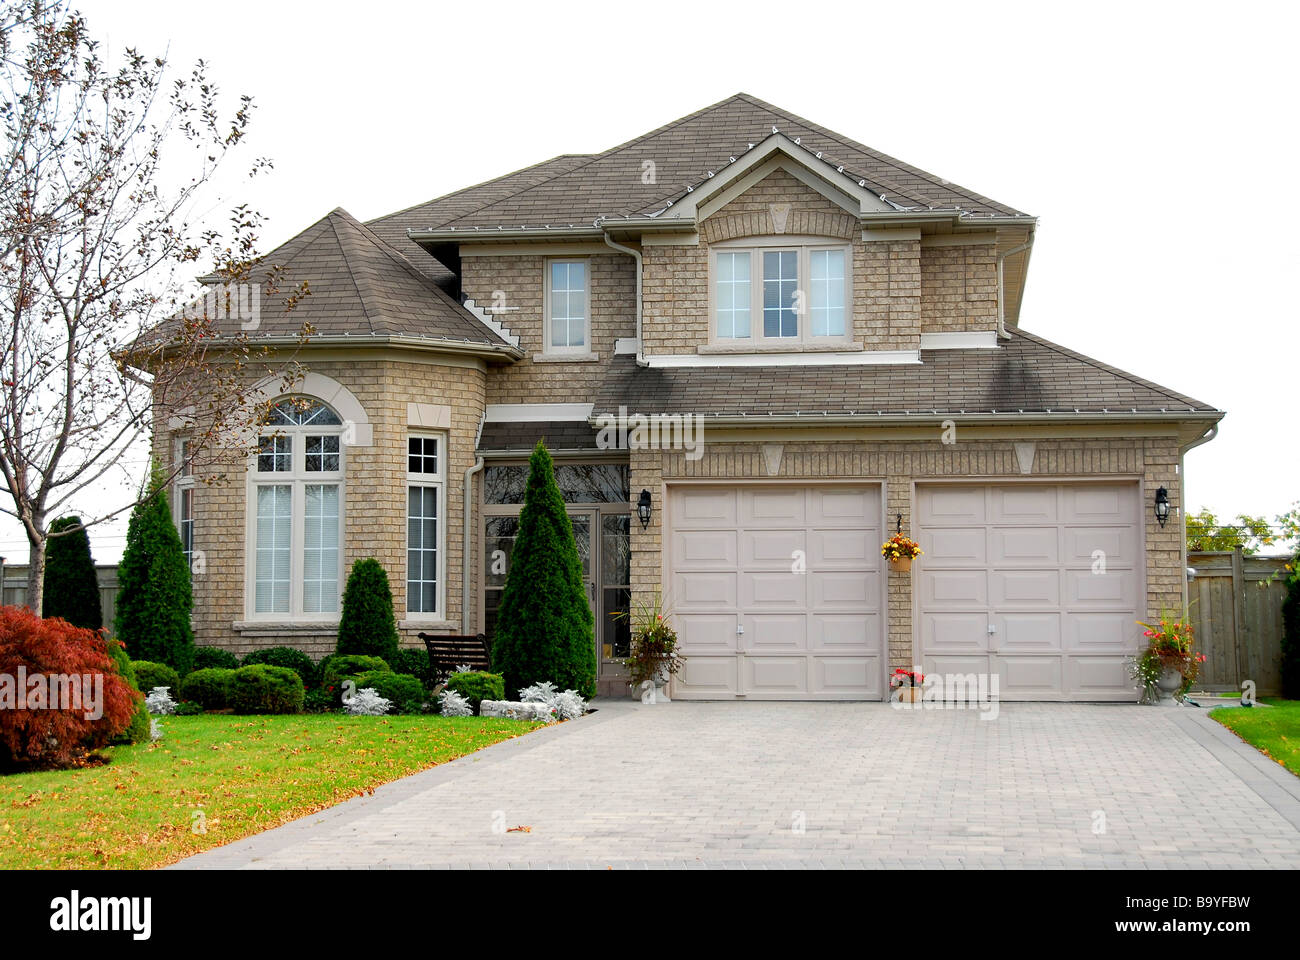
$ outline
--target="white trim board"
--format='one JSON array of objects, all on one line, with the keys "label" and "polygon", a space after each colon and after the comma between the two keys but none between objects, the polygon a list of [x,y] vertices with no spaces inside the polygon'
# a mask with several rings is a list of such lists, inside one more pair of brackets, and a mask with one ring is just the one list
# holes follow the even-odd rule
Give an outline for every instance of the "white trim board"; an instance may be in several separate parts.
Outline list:
[{"label": "white trim board", "polygon": [[809,352],[740,354],[684,354],[649,356],[644,358],[648,366],[654,368],[702,368],[735,367],[877,365],[912,364],[921,362],[919,350],[891,351]]},{"label": "white trim board", "polygon": [[920,346],[921,350],[962,349],[999,349],[996,330],[933,333],[921,333],[920,338]]},{"label": "white trim board", "polygon": [[530,404],[486,404],[485,422],[490,423],[513,422],[527,422],[588,421],[594,408],[593,403],[574,403]]}]

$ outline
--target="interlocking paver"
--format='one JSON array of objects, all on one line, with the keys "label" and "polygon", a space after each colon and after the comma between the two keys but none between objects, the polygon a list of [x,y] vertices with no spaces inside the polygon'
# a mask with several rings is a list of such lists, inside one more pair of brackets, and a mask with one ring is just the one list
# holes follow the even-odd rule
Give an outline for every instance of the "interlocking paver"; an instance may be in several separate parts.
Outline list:
[{"label": "interlocking paver", "polygon": [[[1223,863],[1249,867],[1294,868],[1300,855],[1300,781],[1244,744],[1196,709],[1074,704],[1002,704],[997,720],[983,720],[978,710],[899,711],[880,703],[676,703],[601,702],[599,713],[514,740],[380,788],[373,794],[181,862],[179,868],[376,867],[564,868],[843,867],[866,865],[939,869],[1040,867],[1164,869]],[[502,826],[528,825],[532,831],[499,833]]]}]

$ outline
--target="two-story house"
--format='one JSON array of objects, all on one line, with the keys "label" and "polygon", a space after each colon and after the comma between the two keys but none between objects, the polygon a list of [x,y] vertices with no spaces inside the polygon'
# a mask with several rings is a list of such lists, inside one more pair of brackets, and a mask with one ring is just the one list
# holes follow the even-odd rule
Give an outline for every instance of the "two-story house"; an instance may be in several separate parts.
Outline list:
[{"label": "two-story house", "polygon": [[[1222,412],[1022,330],[1020,314],[1036,219],[742,93],[603,153],[563,156],[363,224],[337,209],[267,256],[313,292],[286,316],[268,292],[254,340],[289,351],[304,320],[317,332],[298,356],[310,371],[278,413],[243,482],[207,486],[183,477],[173,503],[188,547],[206,558],[194,585],[196,639],[240,651],[280,643],[321,655],[333,649],[342,585],[353,560],[374,555],[388,569],[406,643],[420,632],[491,633],[521,506],[528,452],[540,438],[554,454],[596,616],[601,690],[618,693],[628,631],[610,615],[660,591],[681,637],[687,666],[672,686],[676,698],[883,699],[892,668],[998,675],[1003,699],[1128,700],[1136,696],[1122,659],[1139,648],[1138,620],[1183,603],[1182,454],[1211,435]],[[910,572],[891,572],[880,556],[881,541],[901,529],[925,550]]]}]

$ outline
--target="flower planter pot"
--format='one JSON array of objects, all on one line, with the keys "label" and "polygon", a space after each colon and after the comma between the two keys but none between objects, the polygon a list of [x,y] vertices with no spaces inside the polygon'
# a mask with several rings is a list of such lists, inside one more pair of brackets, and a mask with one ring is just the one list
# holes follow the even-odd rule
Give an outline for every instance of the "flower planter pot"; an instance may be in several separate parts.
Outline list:
[{"label": "flower planter pot", "polygon": [[889,563],[891,571],[905,573],[910,571],[912,564],[913,558],[909,557],[893,558],[889,560]]},{"label": "flower planter pot", "polygon": [[906,686],[898,688],[898,702],[911,703],[919,703],[923,701],[923,688],[916,686]]},{"label": "flower planter pot", "polygon": [[1175,706],[1178,702],[1174,697],[1183,684],[1183,676],[1175,667],[1164,667],[1156,683],[1158,697],[1157,704],[1163,706]]}]

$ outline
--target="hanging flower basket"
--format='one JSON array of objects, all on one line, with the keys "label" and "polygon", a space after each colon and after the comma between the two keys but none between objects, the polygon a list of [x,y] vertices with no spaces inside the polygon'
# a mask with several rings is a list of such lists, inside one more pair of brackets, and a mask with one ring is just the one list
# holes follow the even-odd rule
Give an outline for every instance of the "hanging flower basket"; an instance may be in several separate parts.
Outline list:
[{"label": "hanging flower basket", "polygon": [[912,560],[922,553],[918,543],[899,533],[883,543],[881,547],[881,555],[889,561],[891,571],[902,572],[910,572]]}]

